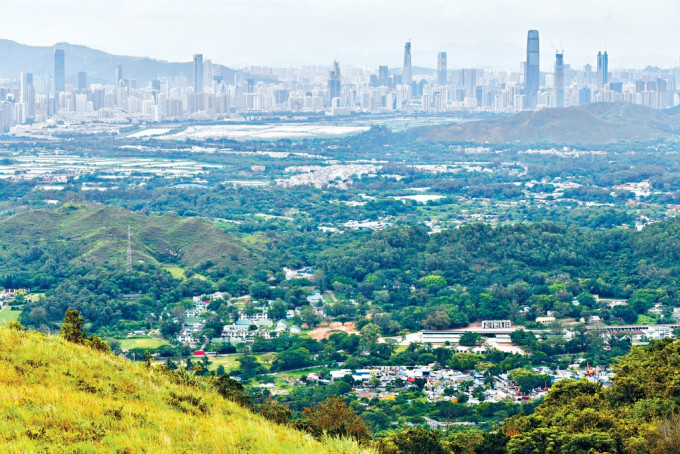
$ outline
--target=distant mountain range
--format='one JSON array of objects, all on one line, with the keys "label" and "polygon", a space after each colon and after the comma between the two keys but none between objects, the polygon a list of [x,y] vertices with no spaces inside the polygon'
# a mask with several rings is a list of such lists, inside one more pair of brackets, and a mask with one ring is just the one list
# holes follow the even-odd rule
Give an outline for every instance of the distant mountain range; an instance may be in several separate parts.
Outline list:
[{"label": "distant mountain range", "polygon": [[531,144],[545,143],[556,144],[604,144],[620,142],[634,142],[658,139],[680,134],[680,109],[659,110],[623,102],[617,103],[594,103],[576,107],[546,109],[538,111],[523,112],[502,118],[469,122],[452,125],[441,125],[422,128],[420,133],[424,139],[445,142],[466,142],[484,144],[520,143]]},{"label": "distant mountain range", "polygon": [[[146,85],[150,80],[160,77],[174,77],[183,76],[192,81],[193,75],[193,62],[169,62],[150,58],[115,55],[84,46],[65,43],[58,43],[53,46],[33,46],[25,45],[9,40],[0,40],[0,77],[17,79],[22,71],[32,72],[36,78],[45,78],[54,73],[54,48],[64,49],[66,58],[66,71],[67,83],[75,83],[77,73],[83,71],[88,73],[89,82],[113,83],[115,67],[119,62],[122,66],[124,78],[137,80],[138,85]],[[215,65],[226,82],[233,83],[235,71],[222,65]]]}]

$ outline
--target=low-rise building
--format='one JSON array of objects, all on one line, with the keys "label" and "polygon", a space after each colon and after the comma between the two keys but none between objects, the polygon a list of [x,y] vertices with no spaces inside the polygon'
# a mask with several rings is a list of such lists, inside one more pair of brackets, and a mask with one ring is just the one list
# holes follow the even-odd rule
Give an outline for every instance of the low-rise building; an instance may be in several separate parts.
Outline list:
[{"label": "low-rise building", "polygon": [[490,329],[507,328],[511,328],[513,323],[509,320],[485,320],[481,322],[482,329]]}]

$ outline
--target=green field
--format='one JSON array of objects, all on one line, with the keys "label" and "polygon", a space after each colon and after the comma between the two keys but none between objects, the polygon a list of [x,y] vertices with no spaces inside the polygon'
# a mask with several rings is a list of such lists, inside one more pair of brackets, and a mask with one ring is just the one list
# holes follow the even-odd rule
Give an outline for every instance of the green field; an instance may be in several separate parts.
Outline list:
[{"label": "green field", "polygon": [[4,306],[0,312],[0,325],[4,324],[11,321],[18,321],[19,316],[21,313],[21,311],[12,311],[9,306]]},{"label": "green field", "polygon": [[32,293],[25,295],[25,299],[29,301],[33,302],[37,301],[45,295],[45,293]]},{"label": "green field", "polygon": [[143,337],[132,337],[121,339],[119,340],[122,350],[126,351],[135,348],[142,348],[152,350],[164,345],[169,345],[165,340],[155,338],[147,337]]},{"label": "green field", "polygon": [[[239,364],[237,360],[241,354],[231,354],[222,356],[214,357],[209,357],[211,364],[209,368],[211,370],[216,370],[220,365],[224,366],[226,372],[232,371],[238,368]],[[260,363],[268,367],[270,362],[274,357],[274,353],[266,353],[254,355]]]},{"label": "green field", "polygon": [[656,322],[656,318],[647,315],[641,314],[640,314],[637,319],[636,324],[655,324]]},{"label": "green field", "polygon": [[171,273],[173,278],[178,279],[186,279],[185,273],[183,268],[179,266],[175,265],[166,265],[162,267]]}]

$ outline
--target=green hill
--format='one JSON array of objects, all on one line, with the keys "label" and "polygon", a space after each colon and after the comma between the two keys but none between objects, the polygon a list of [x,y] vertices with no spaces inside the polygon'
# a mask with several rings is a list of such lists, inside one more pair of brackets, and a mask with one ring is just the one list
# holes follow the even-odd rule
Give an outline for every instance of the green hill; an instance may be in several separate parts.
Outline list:
[{"label": "green hill", "polygon": [[618,103],[595,103],[577,107],[559,108],[522,112],[505,118],[469,122],[452,125],[440,125],[423,128],[419,131],[424,139],[444,142],[463,142],[496,144],[509,143],[535,144],[539,143],[562,144],[603,144],[619,142],[638,142],[680,135],[680,118],[672,113],[623,102]]},{"label": "green hill", "polygon": [[30,270],[32,261],[43,262],[46,256],[56,256],[59,262],[67,261],[73,264],[104,265],[111,267],[124,267],[126,259],[128,225],[131,229],[132,262],[142,261],[153,264],[178,264],[189,267],[195,267],[211,263],[217,266],[227,266],[233,269],[249,269],[263,261],[263,257],[253,251],[235,237],[216,228],[209,222],[199,218],[185,218],[173,215],[145,216],[112,206],[80,204],[71,203],[54,210],[37,210],[19,214],[0,221],[0,259],[11,269],[16,268]]},{"label": "green hill", "polygon": [[151,368],[65,341],[60,337],[0,328],[0,444],[3,452],[13,453],[38,452],[122,453],[165,452],[200,453],[342,453],[362,452],[356,445],[346,440],[315,441],[311,436],[288,427],[274,424],[223,398],[205,383],[197,385],[179,384],[158,369]]}]

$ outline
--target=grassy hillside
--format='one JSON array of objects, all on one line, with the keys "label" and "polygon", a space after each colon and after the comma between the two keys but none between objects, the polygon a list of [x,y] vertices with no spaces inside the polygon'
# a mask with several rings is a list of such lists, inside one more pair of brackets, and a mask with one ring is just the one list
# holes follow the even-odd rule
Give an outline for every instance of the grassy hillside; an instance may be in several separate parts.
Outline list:
[{"label": "grassy hillside", "polygon": [[172,215],[154,216],[144,216],[113,206],[78,204],[67,204],[55,210],[36,210],[14,216],[0,221],[0,259],[12,269],[13,263],[20,269],[30,270],[34,261],[38,266],[48,257],[58,256],[58,261],[123,267],[126,261],[127,229],[131,227],[133,262],[140,260],[153,264],[166,263],[194,267],[210,262],[217,266],[248,269],[261,262],[262,258],[233,236],[214,227],[210,222],[197,218],[184,218]]},{"label": "grassy hillside", "polygon": [[321,444],[307,434],[274,424],[223,398],[209,389],[178,385],[157,370],[148,370],[142,365],[67,342],[60,337],[0,328],[0,444],[3,452],[73,452],[88,453],[121,452],[140,453],[144,452],[297,453],[362,452],[356,445],[345,440],[328,440]]},{"label": "grassy hillside", "polygon": [[676,136],[680,133],[680,119],[670,113],[627,103],[619,103],[595,103],[582,106],[522,112],[511,116],[499,119],[475,121],[453,125],[434,126],[422,129],[423,138],[443,142],[501,143],[602,144],[626,141],[636,142]]}]

